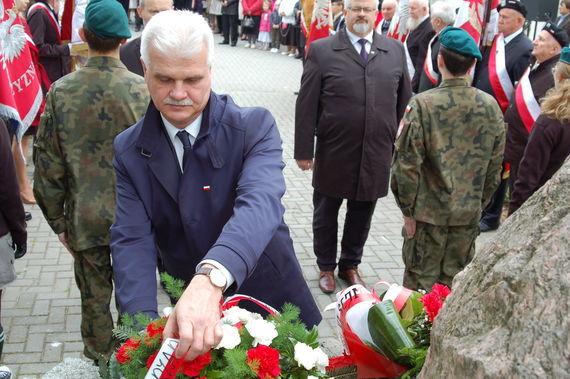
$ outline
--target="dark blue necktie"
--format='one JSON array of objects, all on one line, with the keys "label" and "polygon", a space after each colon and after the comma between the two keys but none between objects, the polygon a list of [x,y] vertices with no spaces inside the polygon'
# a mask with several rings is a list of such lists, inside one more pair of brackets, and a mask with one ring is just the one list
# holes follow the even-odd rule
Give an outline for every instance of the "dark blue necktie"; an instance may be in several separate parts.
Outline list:
[{"label": "dark blue necktie", "polygon": [[362,47],[361,48],[360,55],[365,63],[367,63],[369,54],[368,53],[366,49],[366,45],[367,41],[366,39],[360,39],[359,38],[358,43],[360,43]]},{"label": "dark blue necktie", "polygon": [[189,133],[184,130],[182,130],[177,133],[177,137],[181,140],[184,149],[182,166],[183,168],[182,172],[183,171],[185,170],[187,166],[187,162],[190,158],[192,147],[192,146],[190,142]]}]

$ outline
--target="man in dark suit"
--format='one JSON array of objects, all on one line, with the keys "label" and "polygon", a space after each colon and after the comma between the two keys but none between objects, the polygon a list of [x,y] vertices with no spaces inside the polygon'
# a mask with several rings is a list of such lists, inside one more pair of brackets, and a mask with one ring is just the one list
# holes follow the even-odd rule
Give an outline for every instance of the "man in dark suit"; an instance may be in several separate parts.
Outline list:
[{"label": "man in dark suit", "polygon": [[455,10],[448,2],[441,0],[431,5],[431,24],[436,34],[429,43],[428,48],[420,76],[417,93],[423,92],[429,89],[437,87],[441,82],[441,76],[437,64],[437,58],[439,51],[440,44],[439,39],[439,34],[445,27],[453,25],[455,18]]},{"label": "man in dark suit", "polygon": [[390,25],[397,8],[398,4],[397,0],[383,0],[381,6],[382,20],[376,31],[380,31],[382,35],[386,35],[389,31]]},{"label": "man in dark suit", "polygon": [[[127,68],[128,70],[141,76],[144,76],[141,61],[141,55],[140,51],[141,41],[140,36],[130,41],[121,47],[120,52],[120,59]],[[140,0],[140,4],[136,11],[143,21],[143,25],[146,25],[151,18],[156,14],[162,11],[171,9],[173,8],[173,4],[172,0]]]},{"label": "man in dark suit", "polygon": [[[531,40],[523,33],[523,27],[527,11],[523,3],[516,0],[507,0],[504,4],[498,5],[499,15],[498,30],[500,34],[496,36],[491,48],[486,49],[482,60],[476,69],[473,86],[490,94],[497,100],[503,112],[505,112],[514,94],[514,87],[530,64],[531,52],[533,48]],[[500,224],[500,218],[507,188],[507,178],[504,174],[503,178],[489,205],[484,210],[480,224],[481,231],[484,232],[497,229]]]},{"label": "man in dark suit", "polygon": [[238,32],[238,23],[239,19],[238,15],[239,7],[239,0],[223,0],[222,3],[222,19],[223,41],[219,44],[225,45],[229,44],[233,47],[237,46]]},{"label": "man in dark suit", "polygon": [[117,137],[114,144],[114,164],[117,180],[117,199],[116,220],[110,230],[116,289],[121,311],[131,314],[141,312],[157,316],[156,258],[160,254],[167,273],[189,284],[170,315],[165,331],[165,337],[181,336],[176,356],[181,357],[189,349],[186,359],[191,360],[215,346],[221,339],[219,304],[223,294],[247,294],[279,309],[287,301],[301,308],[301,320],[310,327],[319,323],[321,316],[302,274],[287,227],[283,220],[284,207],[281,202],[285,189],[281,140],[274,119],[266,109],[237,107],[229,96],[219,95],[211,91],[211,55],[214,43],[212,31],[203,17],[191,12],[165,11],[152,18],[142,33],[141,48],[145,77],[152,101],[143,119]]},{"label": "man in dark suit", "polygon": [[[295,159],[302,170],[314,169],[313,182],[314,216],[313,220],[314,250],[320,272],[319,286],[324,293],[332,293],[335,289],[334,271],[337,266],[337,221],[339,209],[344,199],[349,200],[341,245],[341,255],[338,263],[339,277],[350,284],[364,284],[357,270],[360,263],[377,199],[387,195],[390,165],[396,129],[411,95],[409,78],[406,68],[404,47],[399,41],[379,35],[373,29],[378,11],[376,0],[352,0],[345,4],[346,29],[330,37],[313,42],[305,64],[295,113]],[[317,140],[316,153],[314,147],[315,135]]]},{"label": "man in dark suit", "polygon": [[566,32],[570,37],[570,0],[562,0],[560,1],[559,10],[559,16],[554,24],[558,27],[566,31]]},{"label": "man in dark suit", "polygon": [[532,126],[538,115],[529,117],[529,110],[534,105],[535,109],[539,110],[539,101],[545,96],[546,92],[554,86],[554,78],[551,72],[559,60],[562,48],[568,45],[568,36],[565,31],[548,22],[533,42],[532,54],[534,63],[528,74],[528,84],[530,84],[529,99],[525,99],[521,92],[515,93],[514,98],[505,114],[505,121],[508,126],[506,140],[504,160],[510,164],[509,189],[513,193],[514,185],[518,177],[518,168],[528,141]]},{"label": "man in dark suit", "polygon": [[333,27],[334,33],[333,34],[345,27],[344,8],[344,0],[331,0],[331,8],[333,16]]},{"label": "man in dark suit", "polygon": [[409,0],[409,17],[407,22],[407,26],[410,31],[405,43],[408,54],[408,65],[409,73],[412,78],[412,90],[415,94],[418,90],[420,77],[430,41],[434,37],[435,32],[430,21],[429,12],[429,0]]}]

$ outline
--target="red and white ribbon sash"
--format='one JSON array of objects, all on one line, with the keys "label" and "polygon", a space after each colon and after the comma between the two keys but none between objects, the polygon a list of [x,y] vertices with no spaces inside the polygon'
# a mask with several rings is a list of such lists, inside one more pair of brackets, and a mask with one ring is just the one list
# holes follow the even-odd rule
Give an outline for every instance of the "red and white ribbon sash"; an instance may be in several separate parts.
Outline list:
[{"label": "red and white ribbon sash", "polygon": [[503,35],[501,32],[496,38],[491,48],[491,52],[489,62],[489,80],[496,98],[503,113],[505,112],[509,104],[514,93],[514,87],[508,74],[505,62],[505,44]]},{"label": "red and white ribbon sash", "polygon": [[430,41],[428,45],[428,48],[424,64],[424,71],[427,77],[430,81],[433,84],[437,86],[439,79],[440,75],[434,70],[432,58],[432,45],[437,35],[435,35]]},{"label": "red and white ribbon sash", "polygon": [[515,99],[519,115],[527,131],[530,133],[536,120],[539,116],[541,111],[540,106],[535,97],[532,88],[529,77],[530,67],[529,67],[522,76],[516,89],[515,95]]},{"label": "red and white ribbon sash", "polygon": [[407,39],[404,43],[404,47],[406,58],[406,62],[408,70],[410,81],[411,81],[414,76],[415,72],[415,68],[408,50],[407,45]]},{"label": "red and white ribbon sash", "polygon": [[28,15],[34,10],[38,8],[41,8],[48,16],[57,35],[58,40],[61,44],[61,36],[60,25],[55,16],[52,10],[44,3],[40,2],[36,2],[30,7],[28,11]]}]

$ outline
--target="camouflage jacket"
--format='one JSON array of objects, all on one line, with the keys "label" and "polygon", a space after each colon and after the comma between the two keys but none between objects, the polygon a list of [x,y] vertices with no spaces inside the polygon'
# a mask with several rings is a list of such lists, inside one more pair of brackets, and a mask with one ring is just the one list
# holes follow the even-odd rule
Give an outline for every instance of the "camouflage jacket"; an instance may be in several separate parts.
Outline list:
[{"label": "camouflage jacket", "polygon": [[464,79],[447,79],[439,87],[420,94],[412,98],[400,125],[392,164],[391,187],[397,202],[404,215],[426,223],[452,226],[477,224],[483,208],[499,184],[505,141],[505,125],[502,114],[495,100],[489,95],[473,87]]},{"label": "camouflage jacket", "polygon": [[34,145],[34,195],[45,217],[55,233],[67,232],[69,245],[77,251],[109,244],[109,229],[114,220],[115,206],[115,181],[112,163],[112,144],[115,136],[139,120],[145,112],[149,102],[148,90],[143,78],[128,71],[118,59],[107,57],[91,57],[83,68],[60,79],[52,85],[47,95],[46,104]]}]

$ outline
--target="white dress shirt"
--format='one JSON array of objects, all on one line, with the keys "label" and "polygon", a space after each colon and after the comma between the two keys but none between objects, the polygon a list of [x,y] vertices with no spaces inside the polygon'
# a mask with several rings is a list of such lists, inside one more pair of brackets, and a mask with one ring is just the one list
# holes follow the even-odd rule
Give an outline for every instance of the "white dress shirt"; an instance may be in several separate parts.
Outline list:
[{"label": "white dress shirt", "polygon": [[365,44],[365,48],[368,54],[370,54],[372,42],[373,40],[373,30],[367,35],[364,37],[360,37],[351,32],[346,27],[346,31],[349,39],[359,55],[360,55],[361,50],[362,46],[358,41],[363,38],[368,42]]},{"label": "white dress shirt", "polygon": [[[189,138],[191,145],[193,145],[199,133],[202,119],[202,113],[189,125],[181,130],[173,125],[161,114],[161,117],[168,135],[174,147],[179,165],[183,172],[183,166],[182,166],[184,150],[182,142],[177,136],[178,131],[184,130],[189,133]],[[235,280],[232,274],[221,264],[215,260],[205,259],[196,266],[196,271],[198,271],[202,265],[209,264],[219,269],[226,279],[226,287],[224,290],[231,286]]]},{"label": "white dress shirt", "polygon": [[509,43],[511,41],[517,36],[523,32],[523,28],[520,28],[519,30],[513,33],[507,37],[504,37],[504,39],[505,45]]}]

